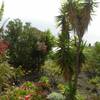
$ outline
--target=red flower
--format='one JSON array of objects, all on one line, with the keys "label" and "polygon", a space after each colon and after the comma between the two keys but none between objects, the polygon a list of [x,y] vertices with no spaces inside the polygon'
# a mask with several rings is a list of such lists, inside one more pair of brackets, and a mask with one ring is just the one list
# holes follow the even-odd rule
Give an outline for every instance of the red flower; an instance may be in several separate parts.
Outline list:
[{"label": "red flower", "polygon": [[30,94],[26,96],[25,95],[25,100],[29,100],[32,95]]}]

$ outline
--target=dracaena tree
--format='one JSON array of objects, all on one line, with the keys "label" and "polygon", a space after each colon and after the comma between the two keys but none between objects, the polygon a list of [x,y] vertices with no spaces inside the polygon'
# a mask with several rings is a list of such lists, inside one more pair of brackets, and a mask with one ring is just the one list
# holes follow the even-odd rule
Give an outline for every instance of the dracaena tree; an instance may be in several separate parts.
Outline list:
[{"label": "dracaena tree", "polygon": [[81,48],[82,40],[86,30],[87,30],[91,20],[92,16],[91,16],[94,10],[94,4],[93,0],[70,0],[68,8],[69,9],[68,12],[69,19],[73,30],[74,30],[74,32],[77,36],[78,37],[76,43],[76,62],[75,73],[74,84],[75,92],[76,94],[77,85],[78,77],[81,65],[82,65],[82,62],[80,61],[81,59],[81,55],[83,51]]},{"label": "dracaena tree", "polygon": [[61,30],[59,35],[59,39],[58,42],[59,40],[58,46],[59,50],[57,52],[57,62],[60,67],[62,70],[63,75],[65,80],[67,81],[71,80],[71,76],[72,72],[71,74],[72,70],[71,65],[70,59],[71,61],[70,57],[71,59],[70,54],[71,56],[70,49],[70,45],[69,47],[70,43],[70,34],[69,33],[70,29],[68,20],[67,20],[65,4],[63,4],[61,9],[60,10],[60,14],[61,15],[57,16],[56,20],[57,18],[57,25],[60,29]]},{"label": "dracaena tree", "polygon": [[[68,57],[68,53],[68,49],[65,48],[65,41],[69,40],[70,38],[68,40],[68,36],[66,39],[67,34],[69,34],[68,28],[69,28],[70,25],[71,29],[71,30],[74,34],[75,40],[74,42],[75,46],[74,44],[75,50],[75,60],[76,58],[75,62],[74,75],[73,89],[74,87],[73,92],[73,98],[69,100],[74,100],[75,98],[75,96],[77,88],[77,84],[79,72],[81,71],[82,64],[84,61],[84,57],[83,53],[84,47],[85,46],[82,39],[83,39],[83,37],[85,33],[88,28],[90,22],[92,18],[91,16],[94,11],[94,7],[95,3],[94,4],[93,0],[66,0],[68,1],[64,2],[64,7],[62,7],[61,14],[62,15],[58,16],[58,20],[59,24],[57,25],[60,25],[62,30],[60,37],[60,40],[62,41],[59,41],[61,45],[64,49],[60,49],[60,51],[62,50],[63,52],[63,54],[61,51],[60,55],[60,59],[62,60],[62,63],[61,63],[64,67],[66,64],[68,68],[68,61],[66,60]],[[67,49],[67,53],[66,53],[65,54],[65,52]],[[67,55],[66,57],[65,55],[67,54]],[[69,26],[67,26],[68,24]],[[65,37],[64,35],[65,33]]]},{"label": "dracaena tree", "polygon": [[71,25],[69,21],[69,17],[66,15],[68,15],[67,11],[68,12],[66,8],[67,7],[66,3],[64,3],[61,8],[60,10],[60,14],[61,15],[57,16],[57,20],[58,26],[61,30],[59,36],[58,44],[57,59],[57,63],[60,67],[65,80],[68,85],[70,89],[69,93],[66,94],[66,98],[67,100],[71,100],[73,96],[71,95],[73,95],[71,89],[72,91],[72,79],[74,72],[74,68],[73,68],[75,63],[74,60],[75,57],[74,48],[72,45],[73,43],[71,41],[70,33],[71,29]]}]

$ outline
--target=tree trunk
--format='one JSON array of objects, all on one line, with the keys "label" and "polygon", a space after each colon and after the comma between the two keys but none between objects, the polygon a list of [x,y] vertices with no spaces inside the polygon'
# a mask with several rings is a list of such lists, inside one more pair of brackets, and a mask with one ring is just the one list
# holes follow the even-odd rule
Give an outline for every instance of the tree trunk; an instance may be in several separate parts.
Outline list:
[{"label": "tree trunk", "polygon": [[81,39],[80,37],[77,45],[76,56],[76,61],[75,74],[73,86],[73,91],[74,95],[73,93],[74,99],[72,100],[76,100],[75,96],[77,91],[77,89],[78,77],[80,70],[81,65],[80,62],[80,47],[81,43]]},{"label": "tree trunk", "polygon": [[68,82],[72,80],[72,75],[69,69],[65,69],[63,73],[63,75],[65,82]]}]

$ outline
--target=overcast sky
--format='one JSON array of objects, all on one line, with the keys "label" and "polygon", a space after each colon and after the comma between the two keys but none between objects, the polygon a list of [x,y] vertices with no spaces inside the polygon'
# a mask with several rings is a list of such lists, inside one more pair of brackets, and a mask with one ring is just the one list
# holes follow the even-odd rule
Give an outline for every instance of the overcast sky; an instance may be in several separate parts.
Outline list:
[{"label": "overcast sky", "polygon": [[[4,1],[5,6],[4,17],[3,17],[4,19],[9,18],[13,19],[18,18],[22,19],[23,21],[27,21],[31,22],[33,26],[38,28],[42,30],[45,30],[49,28],[53,33],[57,35],[58,29],[57,31],[56,26],[55,15],[56,17],[59,13],[59,10],[61,2],[61,0],[4,0],[0,0],[0,4],[3,1]],[[95,43],[96,41],[100,41],[100,21],[99,23],[100,15],[100,4],[98,5],[99,7],[97,8],[96,9],[95,16],[93,17],[93,21],[92,21],[90,26],[89,27],[88,31],[87,31],[85,36],[84,37],[85,40],[87,40],[87,42],[91,43]],[[96,0],[99,1],[100,1],[100,0]]]}]

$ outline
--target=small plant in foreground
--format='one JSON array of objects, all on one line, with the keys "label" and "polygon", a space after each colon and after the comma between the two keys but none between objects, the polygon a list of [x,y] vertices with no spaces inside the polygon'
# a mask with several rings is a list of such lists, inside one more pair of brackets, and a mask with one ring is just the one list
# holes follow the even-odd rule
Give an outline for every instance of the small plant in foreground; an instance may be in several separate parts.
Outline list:
[{"label": "small plant in foreground", "polygon": [[65,98],[62,94],[55,92],[53,92],[47,96],[47,99],[50,100],[65,100]]}]

